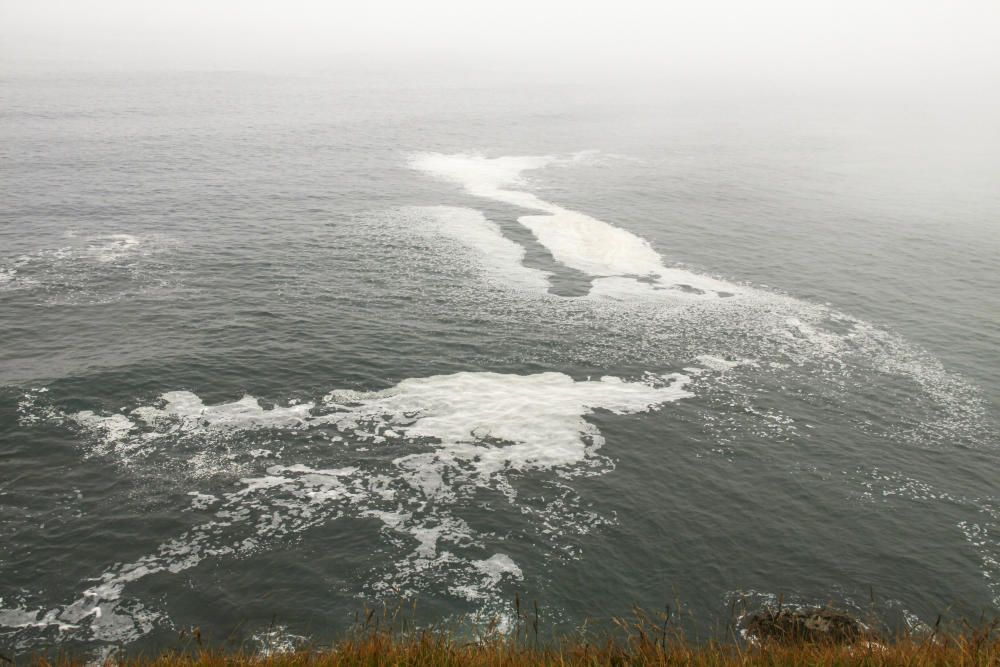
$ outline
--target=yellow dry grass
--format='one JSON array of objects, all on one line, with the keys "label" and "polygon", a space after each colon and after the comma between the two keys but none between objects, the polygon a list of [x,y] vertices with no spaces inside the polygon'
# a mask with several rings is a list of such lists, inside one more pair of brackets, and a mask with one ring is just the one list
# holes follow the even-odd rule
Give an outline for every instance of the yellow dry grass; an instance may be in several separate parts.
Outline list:
[{"label": "yellow dry grass", "polygon": [[[545,642],[539,638],[538,613],[519,614],[516,629],[502,634],[493,624],[485,628],[417,629],[400,617],[399,611],[362,614],[355,630],[331,646],[306,648],[285,652],[261,651],[225,651],[208,647],[197,630],[187,634],[178,648],[155,656],[112,657],[105,664],[140,667],[361,667],[417,665],[460,667],[562,667],[648,665],[705,667],[802,666],[874,666],[905,665],[913,667],[951,666],[972,667],[1000,667],[1000,636],[997,632],[999,621],[974,627],[966,625],[951,633],[937,628],[924,634],[885,639],[870,635],[851,644],[809,641],[793,638],[750,643],[733,631],[728,641],[691,642],[663,615],[652,617],[637,611],[633,619],[617,619],[602,640],[582,636]],[[34,657],[29,664],[64,667],[93,663],[85,659],[66,655],[56,658]]]}]

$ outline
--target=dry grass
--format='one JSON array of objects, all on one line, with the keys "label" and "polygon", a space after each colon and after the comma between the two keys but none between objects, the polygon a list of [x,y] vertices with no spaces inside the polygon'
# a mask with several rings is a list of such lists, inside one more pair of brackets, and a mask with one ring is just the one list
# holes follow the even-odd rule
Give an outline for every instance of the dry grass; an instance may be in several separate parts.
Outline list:
[{"label": "dry grass", "polygon": [[[687,665],[699,667],[849,665],[879,666],[883,665],[1000,667],[1000,621],[975,628],[966,624],[953,633],[937,628],[922,635],[884,639],[868,634],[849,643],[840,643],[773,637],[761,642],[747,642],[732,628],[730,641],[691,642],[673,627],[669,615],[650,616],[637,610],[631,619],[617,619],[600,640],[591,635],[548,641],[539,639],[538,612],[518,614],[519,623],[513,630],[502,634],[494,624],[484,628],[416,629],[400,615],[398,606],[395,610],[362,614],[354,631],[331,646],[306,648],[287,652],[262,651],[246,652],[221,651],[204,646],[197,630],[185,636],[181,647],[154,657],[111,658],[106,664],[142,667],[281,667],[302,665],[319,667],[403,665],[426,665],[492,667],[631,665]],[[31,664],[69,667],[85,664],[84,660],[66,656],[53,660],[35,658]]]},{"label": "dry grass", "polygon": [[211,652],[165,655],[152,659],[139,659],[126,664],[166,667],[244,665],[281,667],[286,665],[345,666],[405,665],[506,666],[515,667],[541,665],[674,665],[711,666],[762,665],[911,665],[915,667],[938,665],[1000,666],[1000,647],[995,643],[984,647],[966,639],[943,643],[905,641],[885,646],[827,646],[812,644],[791,645],[771,644],[742,649],[733,644],[710,643],[699,646],[673,643],[626,646],[610,643],[603,645],[564,645],[542,648],[515,646],[508,643],[475,644],[461,643],[439,635],[427,634],[403,641],[382,637],[371,637],[363,641],[344,641],[333,648],[320,651],[305,651],[267,656]]}]

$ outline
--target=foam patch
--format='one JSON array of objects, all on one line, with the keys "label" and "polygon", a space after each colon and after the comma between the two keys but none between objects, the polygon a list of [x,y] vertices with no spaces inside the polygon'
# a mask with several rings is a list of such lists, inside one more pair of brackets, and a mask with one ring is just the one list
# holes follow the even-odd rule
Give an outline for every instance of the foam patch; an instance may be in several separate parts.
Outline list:
[{"label": "foam patch", "polygon": [[680,269],[665,267],[662,258],[647,241],[617,226],[543,200],[529,192],[508,188],[524,184],[522,173],[558,162],[553,156],[540,156],[487,158],[473,155],[445,155],[432,153],[413,156],[409,164],[414,168],[460,184],[471,194],[520,207],[540,211],[546,215],[525,215],[517,220],[532,232],[538,241],[549,250],[556,261],[599,279],[614,279],[611,285],[595,286],[595,295],[620,297],[629,290],[647,297],[657,293],[647,285],[660,288],[663,298],[720,296],[737,294],[744,289],[736,285]]},{"label": "foam patch", "polygon": [[[610,462],[596,453],[605,439],[585,417],[598,409],[621,415],[647,412],[689,396],[684,375],[650,376],[638,382],[612,377],[578,381],[558,372],[523,375],[492,373],[458,373],[405,380],[381,392],[331,391],[319,401],[263,409],[258,399],[247,396],[237,401],[208,406],[195,393],[180,391],[164,393],[159,404],[138,406],[125,413],[101,414],[89,410],[60,416],[60,420],[83,430],[105,456],[120,457],[127,466],[135,463],[135,449],[174,450],[178,441],[201,441],[210,448],[221,434],[234,438],[257,431],[325,432],[329,443],[324,458],[352,464],[330,466],[311,461],[276,463],[263,456],[250,459],[255,472],[239,477],[235,489],[219,495],[192,491],[189,511],[209,513],[209,519],[136,561],[112,566],[73,601],[55,609],[0,609],[0,618],[15,618],[34,627],[60,626],[65,634],[107,642],[127,642],[144,635],[160,621],[153,613],[136,607],[126,596],[126,588],[147,577],[177,574],[212,558],[247,556],[298,536],[308,529],[346,515],[379,520],[384,538],[399,553],[395,564],[367,585],[372,595],[414,595],[443,584],[454,597],[485,607],[498,607],[503,584],[523,579],[523,567],[502,551],[488,552],[484,536],[459,513],[469,499],[480,493],[497,494],[544,525],[549,538],[558,543],[560,536],[589,530],[596,518],[580,508],[566,487],[540,503],[519,497],[515,487],[517,475],[548,470],[551,480],[611,470]],[[386,463],[379,449],[389,447],[400,453]],[[331,428],[342,434],[335,439],[327,434]]]},{"label": "foam patch", "polygon": [[462,207],[434,206],[405,208],[400,211],[403,219],[400,223],[410,232],[437,240],[444,239],[458,245],[464,252],[454,256],[455,260],[465,255],[471,268],[495,288],[542,292],[549,288],[548,276],[546,272],[524,266],[525,248],[505,237],[497,224],[478,211]]}]

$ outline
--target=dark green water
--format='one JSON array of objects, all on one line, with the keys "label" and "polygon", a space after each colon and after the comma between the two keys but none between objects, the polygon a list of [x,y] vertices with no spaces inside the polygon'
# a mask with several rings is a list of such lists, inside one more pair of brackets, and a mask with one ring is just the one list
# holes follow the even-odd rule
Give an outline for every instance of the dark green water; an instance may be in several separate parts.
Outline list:
[{"label": "dark green water", "polygon": [[323,642],[347,628],[363,605],[416,597],[424,623],[474,614],[511,620],[514,594],[539,602],[557,632],[640,605],[656,610],[680,602],[695,632],[708,633],[737,600],[753,606],[775,598],[867,610],[874,590],[876,611],[896,627],[933,622],[940,612],[972,616],[1000,611],[1000,511],[997,407],[1000,403],[1000,139],[988,108],[795,99],[715,100],[663,93],[641,105],[610,90],[360,84],[336,77],[268,77],[236,73],[5,78],[0,83],[0,642],[7,655],[63,644],[101,653],[118,644],[136,651],[174,646],[180,630],[196,626],[214,643]]}]

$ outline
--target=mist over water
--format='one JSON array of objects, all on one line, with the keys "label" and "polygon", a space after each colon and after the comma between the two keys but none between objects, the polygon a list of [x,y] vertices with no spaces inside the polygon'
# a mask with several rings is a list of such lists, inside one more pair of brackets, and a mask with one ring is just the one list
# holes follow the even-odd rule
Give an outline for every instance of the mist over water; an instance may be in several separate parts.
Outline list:
[{"label": "mist over water", "polygon": [[60,643],[100,655],[118,644],[135,651],[169,647],[181,629],[197,626],[210,641],[257,641],[276,624],[287,641],[326,641],[344,630],[364,604],[416,597],[423,623],[469,615],[511,622],[514,594],[539,603],[560,632],[640,606],[657,609],[680,600],[695,632],[708,633],[736,600],[784,600],[867,609],[874,589],[878,613],[899,628],[931,622],[945,609],[971,616],[1000,610],[1000,499],[997,495],[1000,315],[1000,142],[990,101],[930,96],[739,89],[707,92],[695,86],[557,85],[505,78],[402,81],[344,73],[148,72],[20,73],[2,77],[0,260],[0,645],[16,654]]}]

